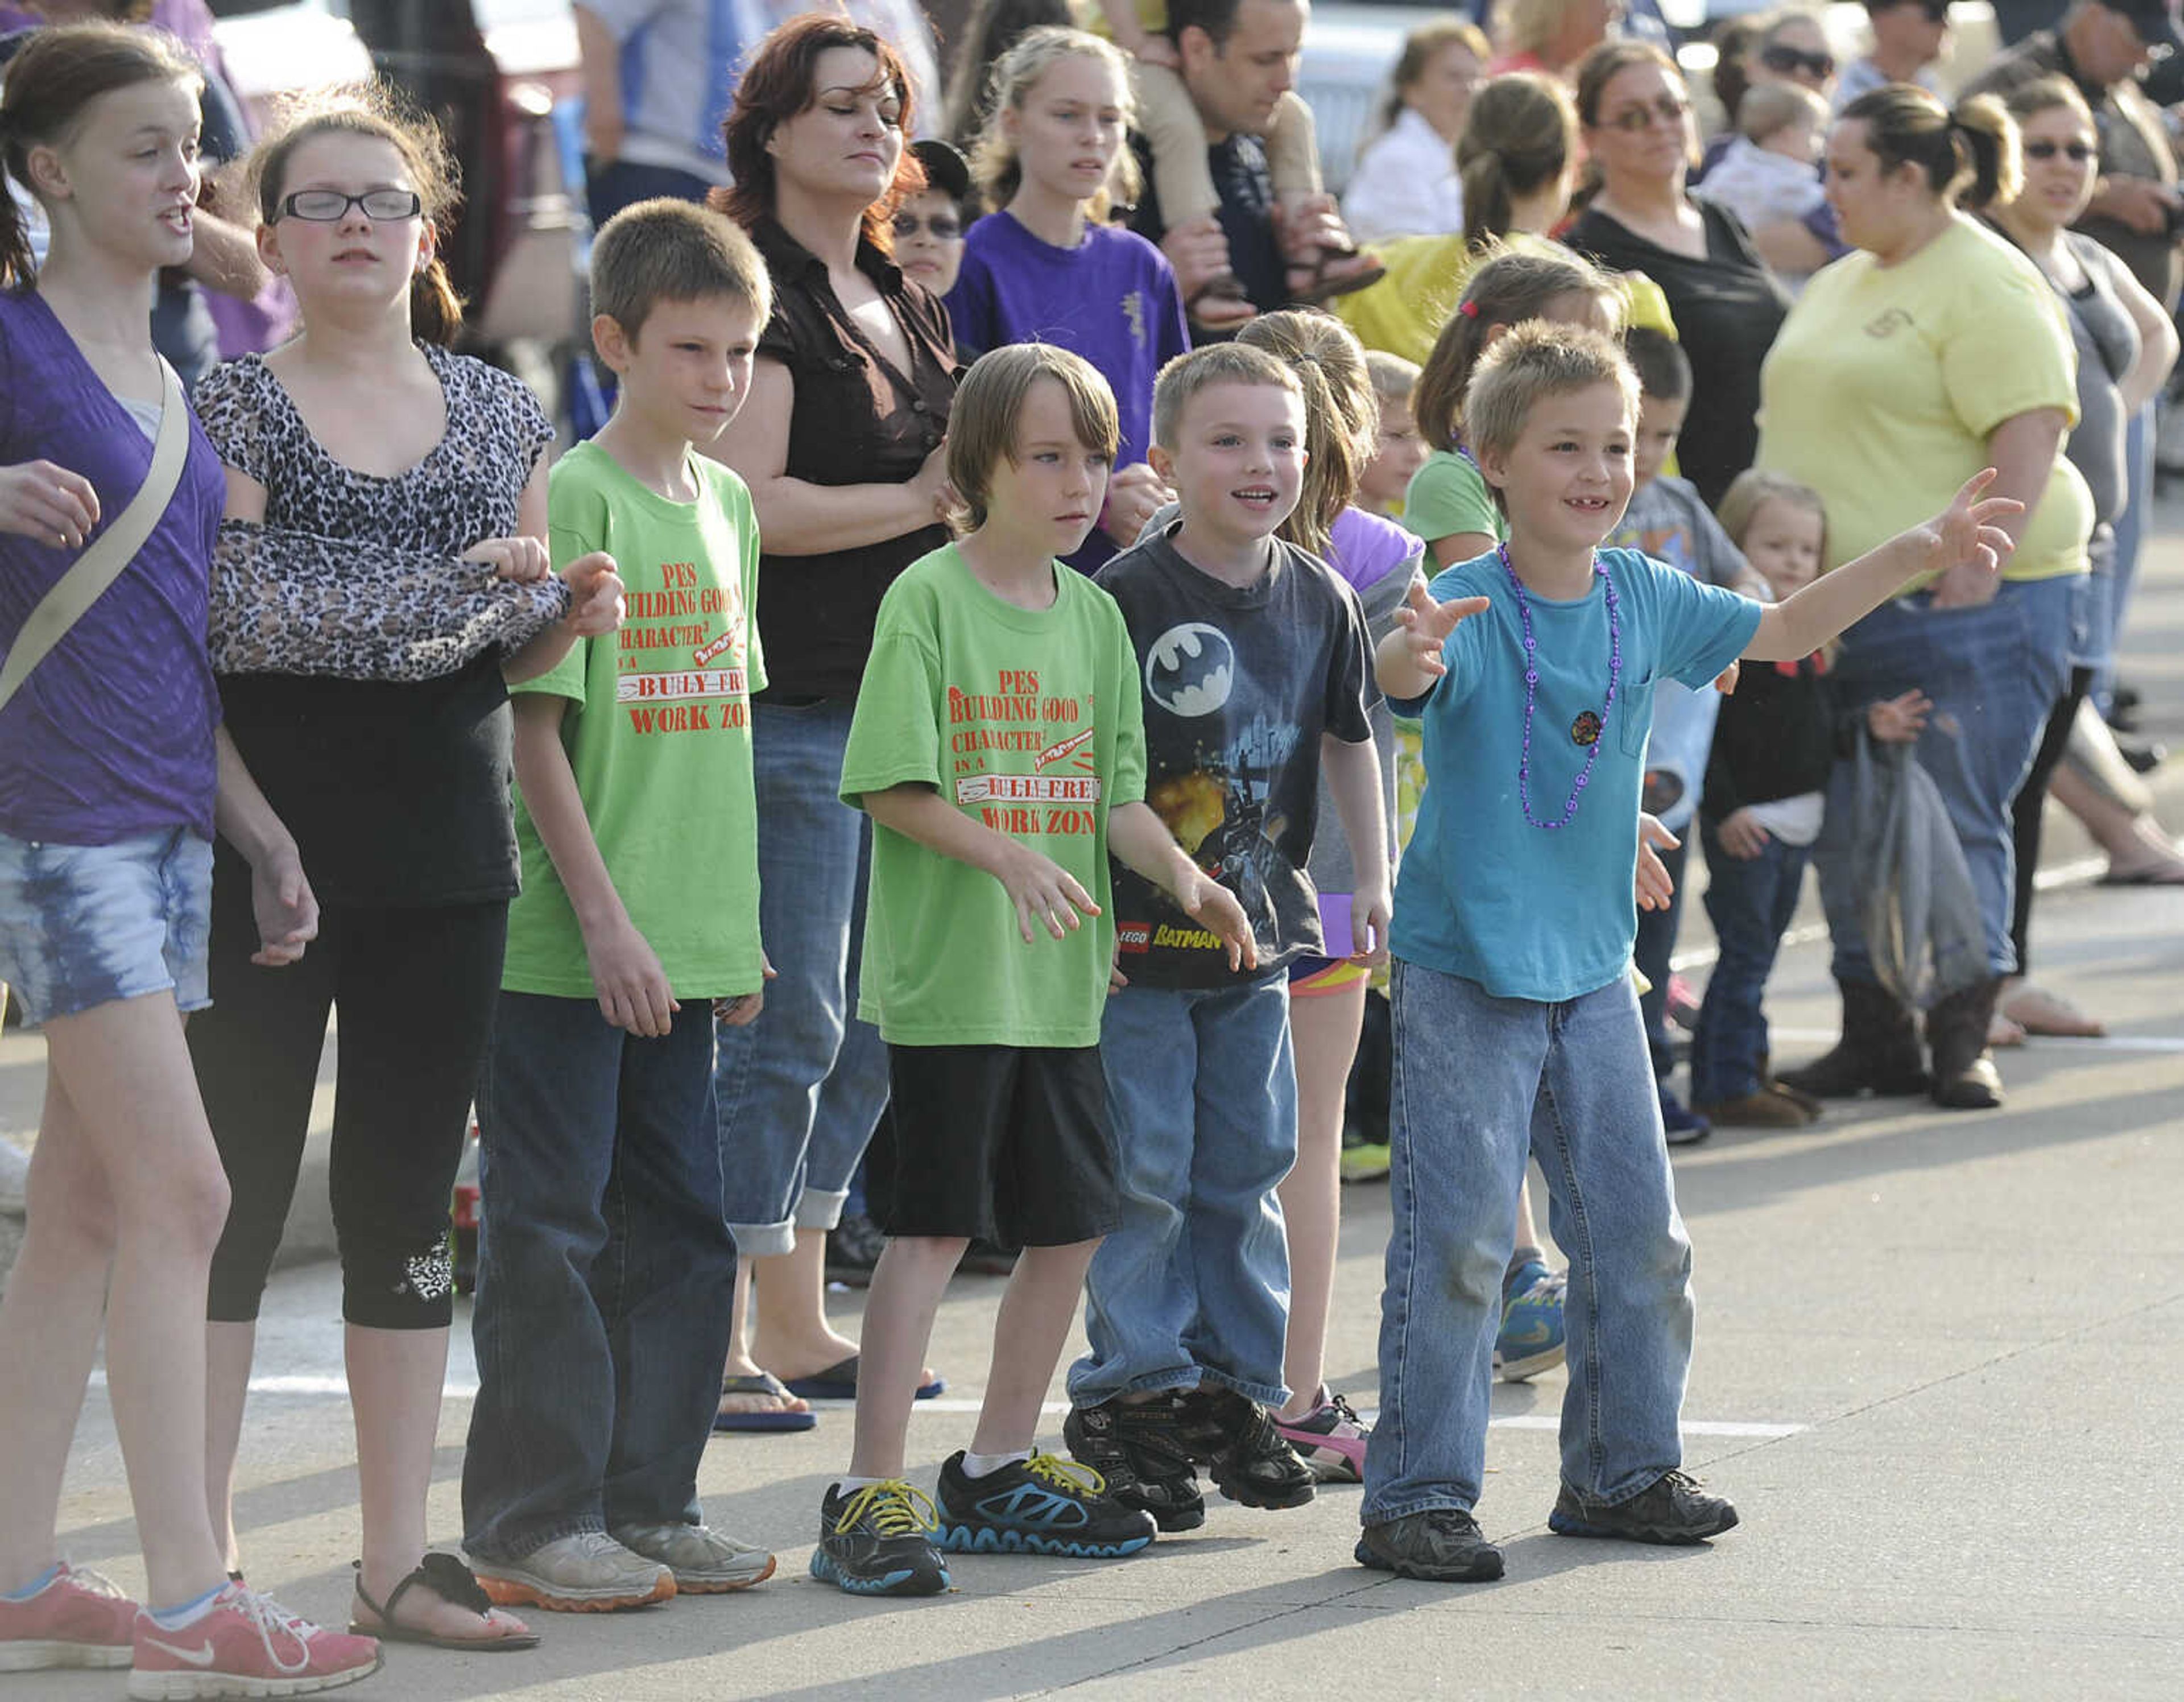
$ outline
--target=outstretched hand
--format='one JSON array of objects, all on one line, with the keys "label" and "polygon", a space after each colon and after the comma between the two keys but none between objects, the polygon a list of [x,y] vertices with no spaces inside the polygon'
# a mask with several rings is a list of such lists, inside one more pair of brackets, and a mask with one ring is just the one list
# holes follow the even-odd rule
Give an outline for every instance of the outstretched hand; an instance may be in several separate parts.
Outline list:
[{"label": "outstretched hand", "polygon": [[1435,601],[1423,581],[1413,581],[1402,607],[1396,611],[1396,619],[1405,630],[1405,646],[1419,669],[1432,678],[1446,677],[1447,670],[1441,654],[1446,639],[1462,621],[1490,608],[1490,600],[1482,595],[1457,599],[1444,603]]},{"label": "outstretched hand", "polygon": [[1922,528],[1927,537],[1930,565],[1945,576],[1936,589],[1935,605],[1941,607],[1974,605],[1992,600],[2001,565],[2016,548],[2016,540],[1998,522],[2005,517],[2025,511],[2024,503],[2012,498],[1981,496],[1998,475],[1991,466],[1976,473],[1960,488],[1949,506]]}]

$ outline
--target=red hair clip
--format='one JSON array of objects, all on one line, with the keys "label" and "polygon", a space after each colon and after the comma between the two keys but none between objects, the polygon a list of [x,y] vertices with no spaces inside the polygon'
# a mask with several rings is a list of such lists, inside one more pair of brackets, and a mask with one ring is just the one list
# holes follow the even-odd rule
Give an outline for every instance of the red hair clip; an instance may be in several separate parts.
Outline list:
[{"label": "red hair clip", "polygon": [[1479,310],[1477,302],[1474,299],[1467,299],[1460,302],[1458,310],[1466,316],[1476,320],[1479,316]]}]

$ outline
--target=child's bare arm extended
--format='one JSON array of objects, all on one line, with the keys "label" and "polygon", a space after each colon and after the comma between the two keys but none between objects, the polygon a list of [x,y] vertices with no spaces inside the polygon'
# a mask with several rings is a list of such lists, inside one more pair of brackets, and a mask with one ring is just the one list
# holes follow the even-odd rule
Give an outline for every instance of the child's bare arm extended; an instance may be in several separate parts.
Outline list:
[{"label": "child's bare arm extended", "polygon": [[1786,600],[1764,609],[1754,636],[1742,655],[1760,661],[1795,660],[1810,654],[1922,574],[1965,565],[1992,576],[2014,548],[2014,540],[1999,522],[2025,506],[2014,499],[1980,497],[1997,475],[1992,466],[1975,475],[1959,489],[1950,505],[1934,519],[1905,532],[1850,562],[1825,573]]},{"label": "child's bare arm extended", "polygon": [[1412,583],[1404,606],[1396,611],[1398,625],[1384,637],[1375,651],[1375,677],[1382,692],[1390,698],[1407,700],[1424,696],[1447,671],[1440,652],[1448,636],[1462,621],[1490,607],[1490,600],[1483,595],[1435,603],[1422,579]]},{"label": "child's bare arm extended", "polygon": [[1346,742],[1329,734],[1322,734],[1321,760],[1329,793],[1349,844],[1355,875],[1351,902],[1352,957],[1357,962],[1379,961],[1385,953],[1391,907],[1384,811],[1378,750],[1371,737],[1357,743]]},{"label": "child's bare arm extended", "polygon": [[515,769],[528,810],[574,910],[582,933],[601,1013],[610,1024],[644,1037],[667,1035],[679,1007],[655,952],[632,922],[599,852],[559,732],[569,700],[540,692],[520,695],[513,702]]},{"label": "child's bare arm extended", "polygon": [[1100,914],[1100,907],[1066,869],[1033,848],[962,813],[926,782],[905,782],[881,791],[864,793],[859,801],[872,820],[938,852],[988,873],[999,881],[1012,902],[1025,944],[1034,941],[1035,924],[1042,924],[1056,940],[1081,927],[1084,917]]},{"label": "child's bare arm extended", "polygon": [[1135,872],[1167,892],[1185,912],[1221,937],[1227,945],[1231,970],[1257,968],[1256,942],[1250,924],[1235,896],[1195,865],[1174,840],[1165,823],[1150,806],[1137,801],[1112,809],[1108,820],[1108,843],[1113,855]]}]

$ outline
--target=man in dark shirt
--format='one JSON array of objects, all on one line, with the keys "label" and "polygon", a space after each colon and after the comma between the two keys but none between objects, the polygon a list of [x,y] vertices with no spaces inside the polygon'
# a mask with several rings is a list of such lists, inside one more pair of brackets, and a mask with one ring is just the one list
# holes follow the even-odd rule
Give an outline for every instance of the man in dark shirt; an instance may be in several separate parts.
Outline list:
[{"label": "man in dark shirt", "polygon": [[1992,61],[1963,92],[2003,95],[2042,77],[2060,75],[2076,83],[2095,114],[2100,144],[2100,181],[2093,201],[2076,227],[2118,254],[2145,288],[2173,310],[2177,302],[2179,276],[2176,225],[2184,209],[2178,191],[2178,165],[2161,114],[2142,92],[2137,80],[2158,47],[2184,50],[2184,38],[2166,0],[2076,0],[2053,31],[2038,31]]},{"label": "man in dark shirt", "polygon": [[1150,162],[1141,142],[1137,145],[1147,187],[1133,219],[1133,228],[1161,245],[1173,265],[1185,303],[1191,303],[1225,273],[1232,274],[1252,305],[1262,310],[1279,310],[1290,300],[1285,258],[1319,248],[1342,254],[1354,248],[1329,196],[1314,196],[1285,231],[1279,221],[1265,152],[1260,142],[1282,95],[1292,88],[1309,8],[1306,0],[1169,0],[1167,32],[1182,62],[1179,73],[1207,133],[1209,168],[1220,198],[1219,215],[1167,228],[1151,184]]}]

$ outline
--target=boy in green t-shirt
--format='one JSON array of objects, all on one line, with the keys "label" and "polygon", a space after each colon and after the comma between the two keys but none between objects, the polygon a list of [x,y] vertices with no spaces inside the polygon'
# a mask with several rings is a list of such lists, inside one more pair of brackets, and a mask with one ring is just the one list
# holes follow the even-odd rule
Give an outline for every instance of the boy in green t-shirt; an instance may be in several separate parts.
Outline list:
[{"label": "boy in green t-shirt", "polygon": [[482,1090],[483,1236],[474,1326],[481,1378],[464,1475],[465,1547],[493,1600],[586,1611],[745,1588],[771,1575],[774,1557],[702,1524],[694,1491],[730,1333],[737,1253],[724,1220],[712,1070],[714,1022],[749,1022],[763,996],[749,695],[765,683],[754,611],[759,544],[748,491],[735,474],[693,451],[718,436],[743,400],[772,293],[762,260],[728,220],[686,204],[658,199],[627,208],[599,232],[592,257],[594,346],[621,381],[614,418],[553,468],[549,489],[550,547],[557,562],[600,550],[615,557],[627,586],[627,621],[616,636],[580,642],[560,666],[520,688],[514,736],[523,890],[511,908],[500,1000]]},{"label": "boy in green t-shirt", "polygon": [[[1248,923],[1233,897],[1193,866],[1143,799],[1145,752],[1135,652],[1113,599],[1055,560],[1080,546],[1098,515],[1118,437],[1115,403],[1103,378],[1074,354],[1024,343],[989,353],[969,371],[950,416],[948,471],[976,529],[907,567],[883,599],[844,757],[841,793],[875,823],[861,1016],[877,1023],[891,1051],[892,1129],[872,1151],[868,1184],[877,1219],[891,1239],[875,1270],[866,1315],[851,1470],[826,1492],[812,1574],[857,1594],[933,1594],[950,1582],[939,1549],[1115,1557],[1151,1542],[1151,1519],[1114,1503],[1097,1474],[1033,1449],[1039,1415],[1099,1240],[1117,1219],[1116,1160],[1097,1047],[1115,944],[1109,902],[1108,852],[1161,885],[1246,967],[1256,960]],[[1005,1298],[986,1396],[971,1448],[942,1465],[938,1507],[903,1479],[906,1426],[937,1303],[968,1242],[977,1236],[1023,1248]]]}]

